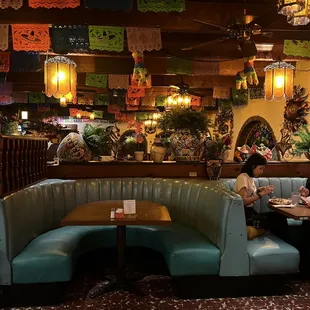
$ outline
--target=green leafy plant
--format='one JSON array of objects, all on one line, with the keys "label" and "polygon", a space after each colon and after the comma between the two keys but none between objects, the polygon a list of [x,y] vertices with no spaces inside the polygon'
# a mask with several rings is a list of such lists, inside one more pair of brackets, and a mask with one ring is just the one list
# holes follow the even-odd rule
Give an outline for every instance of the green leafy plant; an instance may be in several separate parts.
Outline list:
[{"label": "green leafy plant", "polygon": [[293,135],[300,138],[300,140],[294,140],[294,144],[295,146],[293,152],[294,155],[301,155],[305,153],[310,153],[310,132],[307,126],[305,125],[306,126],[302,126],[300,130]]},{"label": "green leafy plant", "polygon": [[166,131],[171,130],[186,129],[190,130],[191,134],[199,135],[202,132],[206,131],[211,124],[210,120],[208,119],[206,115],[201,112],[194,111],[190,109],[174,108],[164,113],[158,121],[158,126],[161,130]]},{"label": "green leafy plant", "polygon": [[90,149],[93,156],[106,155],[111,155],[110,144],[110,138],[109,134],[106,130],[105,128],[100,127],[96,127],[89,124],[86,124],[85,128],[84,126],[83,138],[85,142]]}]

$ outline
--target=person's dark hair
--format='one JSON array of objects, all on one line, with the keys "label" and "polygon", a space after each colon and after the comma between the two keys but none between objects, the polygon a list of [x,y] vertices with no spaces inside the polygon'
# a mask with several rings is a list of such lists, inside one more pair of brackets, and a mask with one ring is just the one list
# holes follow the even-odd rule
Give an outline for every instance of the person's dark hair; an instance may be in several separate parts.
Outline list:
[{"label": "person's dark hair", "polygon": [[258,153],[254,153],[248,158],[241,170],[241,173],[246,173],[251,177],[253,177],[253,171],[257,166],[262,165],[266,165],[267,163],[267,161],[265,157]]}]

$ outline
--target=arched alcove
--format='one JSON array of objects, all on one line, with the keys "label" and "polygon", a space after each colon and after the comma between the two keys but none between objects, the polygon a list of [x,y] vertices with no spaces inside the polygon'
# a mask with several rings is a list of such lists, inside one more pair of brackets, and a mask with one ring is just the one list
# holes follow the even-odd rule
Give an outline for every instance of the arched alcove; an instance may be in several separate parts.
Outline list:
[{"label": "arched alcove", "polygon": [[[135,151],[139,150],[138,149],[138,145],[136,142],[136,134],[135,130],[129,129],[124,132],[120,137],[121,148],[119,154],[120,157],[126,157],[127,155],[128,154],[133,155]],[[144,151],[144,153],[147,153],[147,140],[144,134],[141,134],[144,140],[140,148],[141,151]]]},{"label": "arched alcove", "polygon": [[[244,124],[241,129],[236,142],[236,149],[238,146],[247,145],[251,148],[254,144],[258,146],[262,143],[270,149],[273,150],[276,145],[276,138],[273,130],[269,123],[263,118],[259,116],[255,116],[249,118]],[[276,157],[278,157],[273,159],[279,159],[279,155],[276,151]]]}]

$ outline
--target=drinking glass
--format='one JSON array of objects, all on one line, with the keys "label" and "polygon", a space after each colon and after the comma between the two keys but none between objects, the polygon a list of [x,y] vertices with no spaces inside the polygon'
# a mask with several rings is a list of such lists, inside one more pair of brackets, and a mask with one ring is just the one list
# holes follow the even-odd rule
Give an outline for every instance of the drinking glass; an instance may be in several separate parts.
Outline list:
[{"label": "drinking glass", "polygon": [[298,192],[292,192],[291,198],[293,206],[294,205],[298,205],[300,200],[300,193]]}]

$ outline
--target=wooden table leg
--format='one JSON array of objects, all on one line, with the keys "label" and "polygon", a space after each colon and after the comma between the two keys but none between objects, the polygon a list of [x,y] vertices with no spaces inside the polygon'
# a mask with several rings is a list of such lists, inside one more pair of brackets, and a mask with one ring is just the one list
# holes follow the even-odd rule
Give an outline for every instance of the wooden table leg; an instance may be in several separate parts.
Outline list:
[{"label": "wooden table leg", "polygon": [[125,262],[126,237],[126,226],[117,226],[117,253],[118,259],[117,272],[116,277],[107,277],[106,280],[100,283],[90,290],[89,295],[90,298],[95,298],[103,294],[120,288],[124,288],[125,284],[126,273]]},{"label": "wooden table leg", "polygon": [[118,263],[117,278],[117,282],[120,286],[124,286],[125,278],[125,259],[126,239],[126,226],[117,226],[117,247]]}]

